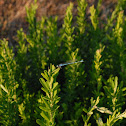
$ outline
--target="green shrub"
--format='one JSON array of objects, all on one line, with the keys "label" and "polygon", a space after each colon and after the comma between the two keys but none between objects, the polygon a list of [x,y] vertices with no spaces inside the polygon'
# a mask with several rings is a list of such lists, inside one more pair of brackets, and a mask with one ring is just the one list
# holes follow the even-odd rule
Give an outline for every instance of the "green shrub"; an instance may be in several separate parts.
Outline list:
[{"label": "green shrub", "polygon": [[14,54],[12,50],[8,47],[8,43],[5,39],[0,41],[0,88],[1,86],[0,91],[0,121],[1,125],[14,125],[18,124],[18,113],[19,115],[18,108],[18,98],[19,92],[17,92],[17,89],[19,85],[15,78],[16,74],[16,66],[17,68],[16,61],[12,58],[14,58]]},{"label": "green shrub", "polygon": [[[86,0],[78,0],[77,15],[75,19],[72,13],[73,5],[72,3],[68,6],[62,27],[61,29],[58,29],[57,24],[58,17],[52,18],[43,17],[38,22],[36,17],[37,1],[35,0],[35,2],[30,8],[26,8],[27,16],[27,21],[29,25],[27,34],[21,29],[17,31],[17,38],[18,44],[14,50],[10,47],[5,39],[0,41],[0,125],[14,126],[18,125],[33,126],[37,125],[54,126],[82,126],[80,125],[88,126],[92,125],[105,126],[110,126],[115,125],[119,126],[126,125],[126,121],[121,119],[126,118],[125,104],[126,86],[125,77],[126,79],[126,60],[125,45],[126,39],[125,35],[126,31],[126,18],[123,10],[126,4],[124,0],[119,0],[114,10],[111,15],[108,15],[107,22],[103,21],[99,19],[100,11],[100,7],[103,0],[99,0],[96,7],[93,5],[89,8],[90,12],[90,21],[87,20],[86,16],[87,4]],[[76,20],[74,24],[72,19]],[[43,77],[41,79],[41,72]],[[48,68],[49,64],[51,68]],[[46,71],[47,67],[49,71]],[[62,67],[58,68],[55,67]]]},{"label": "green shrub", "polygon": [[42,73],[43,78],[40,78],[40,81],[43,87],[42,88],[43,91],[45,92],[46,96],[41,95],[41,99],[40,106],[39,106],[41,110],[41,114],[40,112],[41,115],[44,119],[44,121],[39,119],[36,120],[39,125],[42,126],[54,126],[55,124],[55,118],[57,111],[57,109],[60,107],[56,104],[59,102],[60,97],[57,96],[59,85],[58,87],[58,82],[56,82],[56,77],[58,73],[59,69],[60,68],[56,69],[55,69],[54,65],[50,65],[50,68],[47,72],[45,69],[44,73]]}]

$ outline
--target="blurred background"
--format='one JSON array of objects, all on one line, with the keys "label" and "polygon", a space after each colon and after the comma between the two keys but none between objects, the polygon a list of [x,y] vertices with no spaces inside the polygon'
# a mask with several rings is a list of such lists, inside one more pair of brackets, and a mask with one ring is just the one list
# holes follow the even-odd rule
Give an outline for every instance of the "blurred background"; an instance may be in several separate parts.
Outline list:
[{"label": "blurred background", "polygon": [[[25,32],[27,32],[28,26],[28,24],[26,20],[26,9],[25,11],[26,6],[28,7],[35,1],[33,0],[0,0],[0,39],[6,38],[9,42],[10,45],[14,45],[16,41],[15,42],[16,33],[18,29],[23,28]],[[52,16],[52,17],[57,15],[58,17],[58,28],[60,28],[62,23],[63,23],[63,19],[66,9],[70,2],[73,2],[74,4],[73,15],[77,15],[77,0],[37,0],[38,6],[37,12],[36,14],[37,20],[40,20],[42,16],[46,16],[48,17]],[[102,20],[106,20],[106,17],[111,13],[115,6],[117,2],[117,0],[103,0],[102,3],[101,9],[101,13],[99,18],[102,18]],[[90,14],[88,7],[89,8],[92,4],[97,5],[98,0],[87,0],[88,4],[87,13],[87,21]]]}]

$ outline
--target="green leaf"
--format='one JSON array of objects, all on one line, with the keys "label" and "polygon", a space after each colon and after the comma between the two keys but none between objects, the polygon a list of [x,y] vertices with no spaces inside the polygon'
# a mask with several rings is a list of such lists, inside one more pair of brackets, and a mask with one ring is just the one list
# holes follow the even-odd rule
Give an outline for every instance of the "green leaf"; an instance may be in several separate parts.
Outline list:
[{"label": "green leaf", "polygon": [[126,87],[125,86],[122,90],[123,92],[126,91]]},{"label": "green leaf", "polygon": [[58,108],[61,106],[57,106],[55,109],[55,111],[59,109]]},{"label": "green leaf", "polygon": [[42,112],[40,115],[48,122],[50,121],[50,119],[47,114],[44,113],[46,112]]},{"label": "green leaf", "polygon": [[92,115],[93,113],[94,112],[90,111],[86,114],[88,115]]},{"label": "green leaf", "polygon": [[42,106],[39,106],[40,109],[46,112],[49,112],[51,110],[47,108]]},{"label": "green leaf", "polygon": [[43,121],[39,119],[37,119],[36,122],[38,124],[41,126],[43,126]]},{"label": "green leaf", "polygon": [[50,89],[48,83],[46,82],[45,81],[43,78],[40,78],[40,82],[45,89],[49,90]]},{"label": "green leaf", "polygon": [[53,90],[57,90],[56,89],[58,85],[58,82],[54,82],[56,83],[53,83]]},{"label": "green leaf", "polygon": [[56,99],[55,97],[55,104],[57,104],[59,102],[60,98],[61,97],[57,97]]},{"label": "green leaf", "polygon": [[86,126],[91,126],[91,123],[90,123]]},{"label": "green leaf", "polygon": [[86,122],[86,116],[82,115],[83,122]]},{"label": "green leaf", "polygon": [[53,80],[53,76],[52,78],[51,76],[49,84],[51,90],[53,87],[52,86],[54,78]]},{"label": "green leaf", "polygon": [[115,93],[117,89],[118,82],[118,78],[116,77],[115,76],[115,81],[114,92]]},{"label": "green leaf", "polygon": [[48,97],[49,97],[49,93],[48,90],[45,90],[47,89],[42,87],[41,89],[45,92]]},{"label": "green leaf", "polygon": [[54,93],[53,98],[54,96],[54,99],[57,94],[57,90],[55,90]]},{"label": "green leaf", "polygon": [[58,68],[54,70],[52,76],[53,76],[57,75],[60,69],[61,68]]},{"label": "green leaf", "polygon": [[95,103],[95,107],[99,102],[99,97],[98,96]]},{"label": "green leaf", "polygon": [[42,98],[46,99],[45,100],[49,101],[50,99],[50,97],[46,96]]},{"label": "green leaf", "polygon": [[8,92],[8,91],[1,83],[0,86],[7,94]]},{"label": "green leaf", "polygon": [[66,120],[65,123],[70,125],[70,123],[71,125],[73,121],[71,120]]},{"label": "green leaf", "polygon": [[42,99],[44,103],[48,110],[49,108],[50,110],[50,106],[48,102],[48,101],[45,100],[43,96]]},{"label": "green leaf", "polygon": [[47,80],[49,80],[49,79],[46,69],[43,74],[42,72],[41,74],[43,77],[44,78]]},{"label": "green leaf", "polygon": [[83,108],[83,110],[85,113],[89,113],[88,112],[86,108]]}]

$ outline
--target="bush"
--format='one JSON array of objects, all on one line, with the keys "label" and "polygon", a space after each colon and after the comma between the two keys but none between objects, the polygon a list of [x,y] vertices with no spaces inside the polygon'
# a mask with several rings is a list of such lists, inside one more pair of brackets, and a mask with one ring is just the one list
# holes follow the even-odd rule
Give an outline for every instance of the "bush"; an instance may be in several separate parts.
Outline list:
[{"label": "bush", "polygon": [[[86,0],[80,0],[78,3],[78,14],[76,18],[76,23],[73,27],[73,17],[72,12],[73,4],[71,3],[67,10],[61,30],[57,28],[57,17],[53,18],[42,17],[40,21],[37,21],[35,16],[38,3],[32,4],[30,8],[26,8],[27,16],[27,20],[29,24],[28,34],[24,34],[23,29],[17,31],[18,44],[16,48],[17,52],[16,53],[8,46],[8,42],[5,39],[0,41],[0,115],[0,125],[14,126],[19,125],[29,126],[27,125],[55,126],[53,125],[62,126],[79,126],[83,125],[85,126],[96,125],[100,126],[125,125],[126,121],[121,119],[126,118],[125,103],[125,96],[126,84],[125,80],[126,76],[126,62],[125,43],[126,39],[125,34],[126,22],[126,18],[123,10],[126,4],[124,0],[123,1],[119,0],[112,14],[110,18],[109,16],[105,25],[99,17],[102,0],[99,0],[97,7],[95,9],[94,5],[90,7],[90,23],[85,19],[87,4]],[[99,25],[103,23],[102,29]]]}]

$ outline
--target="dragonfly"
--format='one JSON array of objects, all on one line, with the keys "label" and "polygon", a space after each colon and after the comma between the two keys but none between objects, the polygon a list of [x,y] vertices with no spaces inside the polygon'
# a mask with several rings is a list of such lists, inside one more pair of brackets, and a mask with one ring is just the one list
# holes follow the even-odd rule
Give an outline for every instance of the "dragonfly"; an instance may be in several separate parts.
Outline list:
[{"label": "dragonfly", "polygon": [[62,63],[60,64],[55,67],[60,67],[68,65],[77,63],[81,62],[85,62],[82,60],[73,62]]}]

